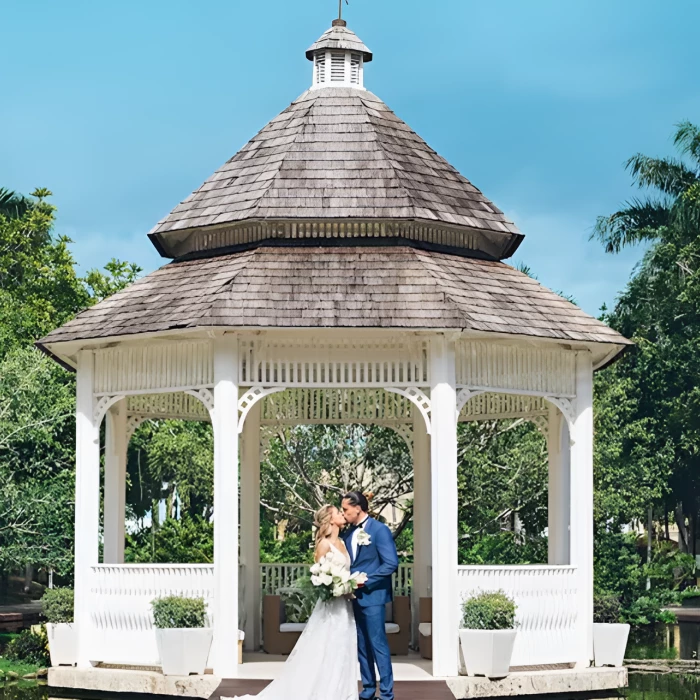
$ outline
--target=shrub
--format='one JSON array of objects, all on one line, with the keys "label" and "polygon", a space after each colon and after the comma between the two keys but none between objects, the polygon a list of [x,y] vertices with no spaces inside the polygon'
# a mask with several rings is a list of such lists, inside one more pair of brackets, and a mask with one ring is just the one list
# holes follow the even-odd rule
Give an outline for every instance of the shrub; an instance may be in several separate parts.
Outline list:
[{"label": "shrub", "polygon": [[516,625],[515,620],[516,606],[513,600],[502,591],[489,591],[480,593],[465,600],[462,606],[463,617],[462,622],[462,629],[493,630],[514,629]]},{"label": "shrub", "polygon": [[286,621],[292,623],[304,623],[309,621],[318,597],[314,590],[310,577],[306,576],[299,579],[295,582],[293,586],[279,589],[278,593],[282,598],[285,608],[285,613]]},{"label": "shrub", "polygon": [[49,666],[48,642],[46,633],[43,626],[40,632],[36,633],[30,630],[24,630],[16,637],[9,642],[5,649],[5,657],[11,661],[21,662],[38,666]]},{"label": "shrub", "polygon": [[621,615],[621,620],[635,626],[650,625],[656,623],[672,624],[676,622],[676,618],[674,613],[662,609],[662,604],[657,598],[649,596],[641,596],[634,601],[627,607],[622,610]]},{"label": "shrub", "polygon": [[163,629],[201,628],[207,626],[206,604],[203,598],[192,598],[176,596],[169,596],[164,598],[154,599],[151,603],[156,628]]},{"label": "shrub", "polygon": [[594,597],[594,622],[599,623],[616,623],[620,621],[621,605],[621,600],[618,595],[611,593],[596,593]]},{"label": "shrub", "polygon": [[42,612],[47,622],[52,624],[67,623],[72,623],[74,619],[74,593],[72,589],[66,588],[55,588],[46,590],[41,600],[42,608]]}]

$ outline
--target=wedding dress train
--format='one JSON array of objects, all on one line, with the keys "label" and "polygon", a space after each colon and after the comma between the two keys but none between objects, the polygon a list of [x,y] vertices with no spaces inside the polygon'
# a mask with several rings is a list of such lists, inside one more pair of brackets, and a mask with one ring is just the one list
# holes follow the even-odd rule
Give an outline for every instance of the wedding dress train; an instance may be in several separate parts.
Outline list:
[{"label": "wedding dress train", "polygon": [[[242,697],[237,700],[347,700],[358,700],[358,674],[357,635],[351,601],[344,598],[337,598],[327,602],[319,601],[295,647],[283,666],[280,675],[258,695]],[[331,545],[331,551],[337,563],[350,569],[350,557]]]}]

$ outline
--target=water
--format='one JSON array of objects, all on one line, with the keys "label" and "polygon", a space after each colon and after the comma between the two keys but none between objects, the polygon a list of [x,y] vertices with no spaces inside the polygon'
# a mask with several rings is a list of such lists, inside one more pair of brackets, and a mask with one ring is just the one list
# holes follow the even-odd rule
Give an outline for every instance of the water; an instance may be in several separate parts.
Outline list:
[{"label": "water", "polygon": [[673,674],[656,675],[638,674],[630,674],[629,681],[629,687],[625,694],[629,700],[697,700],[700,689],[700,677],[696,676]]},{"label": "water", "polygon": [[632,631],[627,647],[626,658],[631,659],[665,659],[700,660],[700,624],[696,622],[681,622],[674,625],[663,625],[647,630]]}]

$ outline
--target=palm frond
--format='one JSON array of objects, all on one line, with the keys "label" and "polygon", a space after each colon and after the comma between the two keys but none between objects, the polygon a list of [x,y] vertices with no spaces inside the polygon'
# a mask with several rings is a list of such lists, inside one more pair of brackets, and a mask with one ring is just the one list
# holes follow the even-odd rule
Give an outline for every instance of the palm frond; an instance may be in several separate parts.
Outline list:
[{"label": "palm frond", "polygon": [[678,124],[676,133],[674,139],[674,145],[679,148],[681,152],[691,157],[700,165],[700,127],[697,126],[686,120]]},{"label": "palm frond", "polygon": [[0,186],[0,215],[13,219],[20,218],[33,206],[33,202],[25,196],[21,195]]},{"label": "palm frond", "polygon": [[670,205],[666,201],[638,200],[631,200],[625,208],[609,216],[599,217],[590,238],[599,240],[604,244],[606,252],[616,253],[625,247],[637,244],[646,240],[653,240],[659,237],[661,233],[660,229],[668,225],[671,215]]},{"label": "palm frond", "polygon": [[698,175],[680,161],[673,159],[664,159],[648,157],[642,154],[636,154],[627,161],[626,167],[632,174],[638,186],[656,188],[666,194],[673,196],[678,196],[698,181]]}]

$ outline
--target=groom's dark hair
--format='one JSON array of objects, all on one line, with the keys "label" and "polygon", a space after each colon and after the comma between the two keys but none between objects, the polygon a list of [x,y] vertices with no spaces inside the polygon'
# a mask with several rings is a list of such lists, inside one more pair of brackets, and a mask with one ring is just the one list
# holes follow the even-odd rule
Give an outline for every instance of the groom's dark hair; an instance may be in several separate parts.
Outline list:
[{"label": "groom's dark hair", "polygon": [[360,492],[356,491],[351,491],[344,495],[342,500],[348,500],[351,506],[359,506],[363,512],[369,512],[368,500],[365,495]]}]

